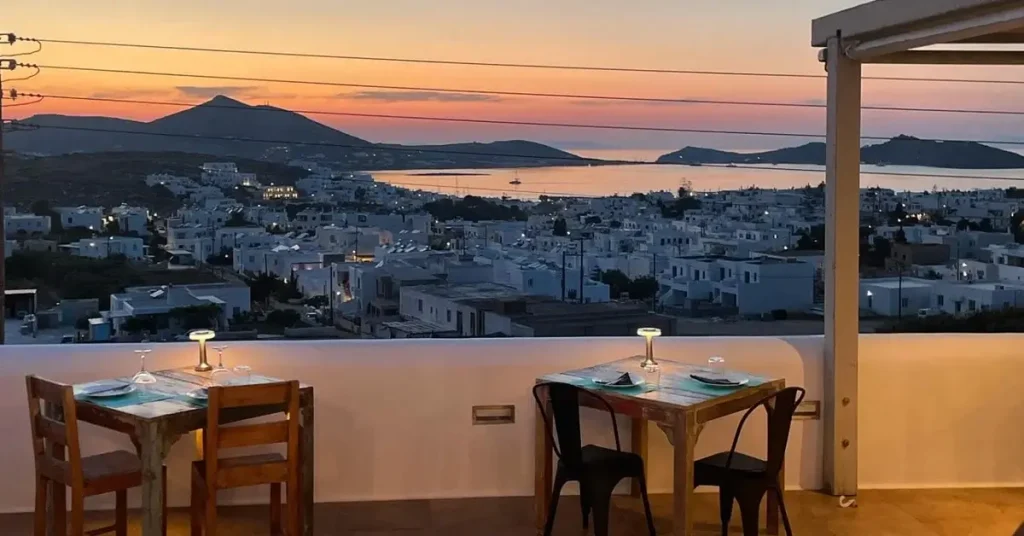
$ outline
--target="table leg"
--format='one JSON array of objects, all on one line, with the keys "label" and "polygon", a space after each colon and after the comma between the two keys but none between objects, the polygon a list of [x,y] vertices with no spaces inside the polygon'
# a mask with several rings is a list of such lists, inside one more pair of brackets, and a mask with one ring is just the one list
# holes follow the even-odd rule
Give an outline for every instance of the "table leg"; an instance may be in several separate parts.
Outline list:
[{"label": "table leg", "polygon": [[300,510],[303,521],[302,536],[312,536],[314,528],[315,482],[315,437],[313,397],[312,393],[300,410],[301,416],[300,426],[301,472],[300,479],[302,490],[302,502]]},{"label": "table leg", "polygon": [[164,524],[164,511],[163,482],[164,476],[163,465],[168,443],[168,439],[164,433],[163,427],[158,423],[141,423],[138,435],[141,451],[142,475],[142,536],[161,536]]},{"label": "table leg", "polygon": [[692,412],[682,411],[677,414],[677,418],[674,428],[674,484],[673,488],[674,536],[693,536],[693,496],[694,480],[693,475],[694,453],[698,432],[698,427],[695,421],[695,416]]},{"label": "table leg", "polygon": [[536,529],[538,534],[542,534],[546,523],[553,484],[553,444],[548,431],[552,425],[551,420],[552,415],[549,400],[549,396],[547,387],[539,388],[537,394],[544,406],[543,412],[539,406],[536,411],[535,428],[535,505]]},{"label": "table leg", "polygon": [[[644,462],[645,477],[648,473],[647,463],[649,458],[648,453],[648,432],[649,428],[647,420],[640,418],[632,418],[631,443],[631,451],[639,455]],[[638,479],[633,479],[631,494],[634,497],[641,497]]]},{"label": "table leg", "polygon": [[[778,497],[773,493],[769,491],[766,503],[766,530],[769,535],[779,535],[780,504]],[[784,460],[778,476],[780,493],[783,492],[785,485],[784,466]],[[774,410],[774,399],[767,404]],[[771,440],[769,430],[766,444],[770,444]]]}]

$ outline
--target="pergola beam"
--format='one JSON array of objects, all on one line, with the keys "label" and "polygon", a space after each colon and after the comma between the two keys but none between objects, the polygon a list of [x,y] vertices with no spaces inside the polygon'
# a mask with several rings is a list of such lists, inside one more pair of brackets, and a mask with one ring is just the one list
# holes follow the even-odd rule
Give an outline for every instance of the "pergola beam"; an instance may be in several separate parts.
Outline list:
[{"label": "pergola beam", "polygon": [[857,441],[859,300],[859,259],[861,63],[846,57],[840,36],[828,40],[826,58],[828,99],[826,137],[825,307],[824,472],[824,479],[828,491],[834,495],[855,495],[857,491],[858,446]]},{"label": "pergola beam", "polygon": [[921,51],[912,51],[896,52],[865,60],[864,63],[882,64],[955,65],[1024,65],[1024,51],[974,51],[952,50],[923,50]]},{"label": "pergola beam", "polygon": [[846,54],[852,59],[866,61],[889,54],[906,51],[925,46],[949,43],[1017,30],[1024,28],[1024,2],[1017,2],[1015,7],[996,10],[989,9],[984,13],[976,16],[937,21],[924,21],[891,33],[887,32],[874,37],[866,36],[862,39],[851,38],[844,34],[844,41],[855,43],[846,49]]}]

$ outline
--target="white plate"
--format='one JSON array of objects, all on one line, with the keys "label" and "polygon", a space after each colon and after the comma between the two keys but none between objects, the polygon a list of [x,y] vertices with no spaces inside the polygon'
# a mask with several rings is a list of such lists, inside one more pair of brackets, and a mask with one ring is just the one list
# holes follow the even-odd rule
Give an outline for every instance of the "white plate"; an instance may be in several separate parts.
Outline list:
[{"label": "white plate", "polygon": [[201,388],[193,390],[187,392],[185,395],[196,400],[203,401],[208,400],[208,392],[206,388]]},{"label": "white plate", "polygon": [[630,376],[637,382],[630,385],[616,385],[609,383],[616,380],[611,380],[593,379],[592,381],[596,384],[606,388],[623,389],[627,389],[645,385],[646,383],[645,378],[632,375]]},{"label": "white plate", "polygon": [[735,383],[726,384],[722,384],[703,381],[690,375],[691,379],[703,385],[711,387],[728,388],[732,388],[739,387],[745,385],[749,382],[749,378],[742,378],[737,380],[733,380]]},{"label": "white plate", "polygon": [[94,398],[112,398],[126,395],[135,391],[135,385],[130,383],[123,384],[107,383],[99,383],[82,388],[82,394]]}]

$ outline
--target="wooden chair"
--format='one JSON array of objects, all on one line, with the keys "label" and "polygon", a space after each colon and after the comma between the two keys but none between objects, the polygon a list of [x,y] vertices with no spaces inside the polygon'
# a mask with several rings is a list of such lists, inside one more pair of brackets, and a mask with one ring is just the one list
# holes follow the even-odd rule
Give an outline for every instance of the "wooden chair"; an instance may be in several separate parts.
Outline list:
[{"label": "wooden chair", "polygon": [[[71,487],[71,536],[93,535],[114,532],[119,536],[127,536],[127,490],[142,484],[141,462],[136,454],[123,450],[83,457],[81,453],[73,388],[30,375],[26,379],[36,475],[36,491],[34,517],[34,536],[47,535],[47,488],[52,486],[53,502],[55,506],[53,535],[64,536],[67,530],[66,487]],[[111,492],[115,493],[115,525],[84,532],[84,498]],[[43,414],[40,402],[49,404],[52,409],[51,415],[64,415],[61,421]],[[166,467],[164,473],[164,494],[166,498]]]},{"label": "wooden chair", "polygon": [[[270,525],[272,534],[281,534],[281,483],[287,484],[287,535],[297,536],[301,533],[299,473],[299,382],[293,381],[255,385],[224,387],[213,387],[209,389],[207,425],[203,434],[203,460],[193,462],[191,524],[193,536],[201,535],[204,528],[206,536],[217,536],[217,504],[216,495],[218,490],[266,484],[270,484]],[[244,416],[244,408],[258,406],[282,406],[287,419],[267,423],[220,426],[226,411]],[[230,457],[222,457],[221,449],[286,443],[286,457],[275,453]]]}]

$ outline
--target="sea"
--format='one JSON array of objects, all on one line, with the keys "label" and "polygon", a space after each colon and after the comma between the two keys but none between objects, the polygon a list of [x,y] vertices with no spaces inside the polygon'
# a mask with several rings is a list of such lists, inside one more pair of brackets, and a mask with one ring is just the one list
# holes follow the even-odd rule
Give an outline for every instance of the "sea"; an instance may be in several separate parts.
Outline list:
[{"label": "sea", "polygon": [[[507,196],[518,199],[536,199],[543,195],[560,196],[589,196],[628,195],[636,192],[675,191],[684,184],[697,193],[753,187],[785,189],[819,184],[825,177],[824,167],[809,165],[763,165],[730,167],[678,165],[653,165],[657,157],[672,150],[580,150],[573,152],[582,156],[601,159],[636,162],[618,165],[480,169],[370,171],[376,180],[414,189],[452,194],[491,197]],[[861,187],[880,187],[903,191],[963,190],[1015,187],[1024,187],[1024,169],[984,170],[967,170],[905,166],[885,166],[863,165],[861,172]]]}]

